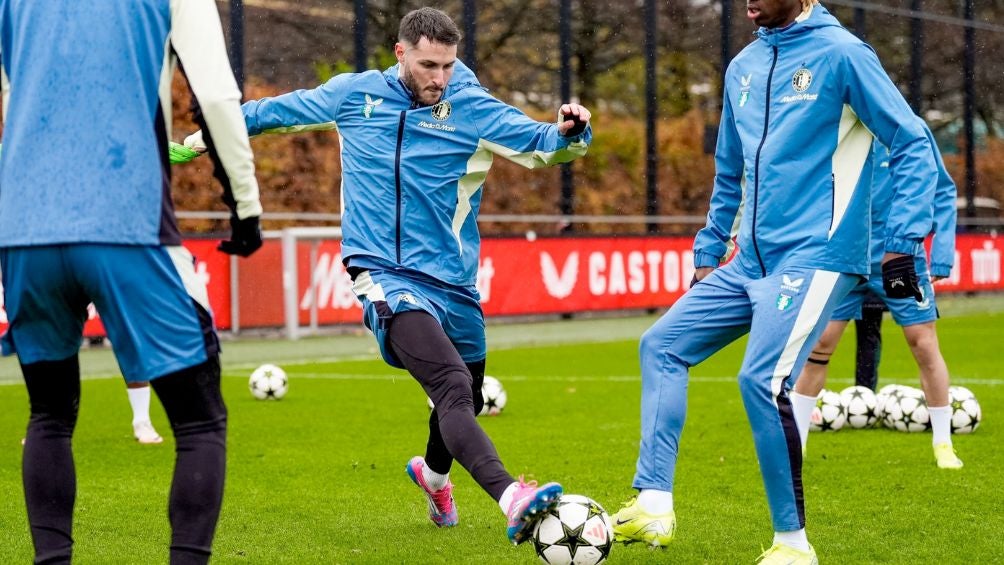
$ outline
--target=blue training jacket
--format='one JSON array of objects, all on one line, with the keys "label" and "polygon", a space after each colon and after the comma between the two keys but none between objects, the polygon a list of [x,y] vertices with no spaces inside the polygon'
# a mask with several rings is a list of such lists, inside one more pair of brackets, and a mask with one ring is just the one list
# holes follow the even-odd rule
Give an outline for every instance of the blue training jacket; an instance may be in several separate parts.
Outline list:
[{"label": "blue training jacket", "polygon": [[4,108],[3,150],[0,154],[0,247],[85,243],[149,245],[181,245],[171,198],[167,144],[170,137],[170,84],[178,59],[183,64],[222,169],[218,177],[224,183],[225,199],[241,219],[261,213],[250,145],[239,112],[240,94],[230,69],[216,5],[206,0],[0,0],[0,54],[2,58]]},{"label": "blue training jacket", "polygon": [[243,110],[249,134],[327,129],[339,130],[342,165],[342,257],[351,266],[388,266],[416,271],[453,285],[468,286],[475,283],[479,259],[480,238],[476,222],[484,181],[495,154],[530,168],[567,162],[585,154],[592,134],[590,128],[572,139],[559,135],[556,124],[534,121],[519,110],[494,98],[481,86],[472,72],[458,60],[441,102],[431,107],[419,107],[399,78],[399,65],[380,71],[339,74],[317,88],[244,103]]},{"label": "blue training jacket", "polygon": [[758,38],[731,61],[726,74],[725,95],[716,156],[716,175],[707,224],[695,238],[695,267],[716,267],[729,255],[733,235],[740,249],[735,259],[748,273],[764,277],[795,266],[858,274],[869,273],[871,153],[873,135],[889,148],[894,206],[888,216],[884,251],[914,255],[931,229],[931,207],[937,175],[927,137],[905,100],[886,74],[872,49],[844,29],[822,6],[817,4],[784,29],[759,29]]},{"label": "blue training jacket", "polygon": [[[938,171],[936,192],[933,203],[933,237],[929,265],[931,276],[948,277],[954,264],[957,215],[956,203],[957,193],[956,185],[945,167],[942,157],[932,133],[926,124],[919,120],[932,147],[932,159]],[[886,231],[887,218],[892,211],[892,176],[889,172],[889,150],[876,141],[874,148],[876,165],[873,174],[873,180],[871,266],[873,274],[881,274],[881,260],[884,253],[883,243]],[[924,250],[920,249],[919,254],[924,257]]]}]

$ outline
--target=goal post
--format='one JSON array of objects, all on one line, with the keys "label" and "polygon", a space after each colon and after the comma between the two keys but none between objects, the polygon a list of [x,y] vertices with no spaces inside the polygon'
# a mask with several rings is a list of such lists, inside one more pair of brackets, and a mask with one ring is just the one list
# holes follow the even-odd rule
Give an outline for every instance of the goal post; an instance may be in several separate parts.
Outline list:
[{"label": "goal post", "polygon": [[[318,259],[317,249],[320,243],[327,240],[340,240],[342,235],[341,227],[291,227],[281,230],[281,243],[283,303],[286,338],[292,340],[299,339],[304,329],[300,323],[299,278],[299,244],[305,241],[310,243],[308,276],[313,276]],[[318,329],[318,300],[312,300],[310,308],[310,318],[309,327],[311,334]],[[313,281],[308,281],[308,287],[312,287]]]}]

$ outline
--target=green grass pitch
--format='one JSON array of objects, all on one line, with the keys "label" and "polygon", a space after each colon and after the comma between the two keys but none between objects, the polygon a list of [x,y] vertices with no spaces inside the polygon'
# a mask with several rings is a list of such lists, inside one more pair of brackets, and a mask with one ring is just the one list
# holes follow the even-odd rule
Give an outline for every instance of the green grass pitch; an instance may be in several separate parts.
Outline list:
[{"label": "green grass pitch", "polygon": [[[408,375],[379,363],[368,336],[317,337],[290,344],[280,339],[226,343],[224,391],[230,411],[228,481],[213,553],[215,563],[534,563],[531,544],[515,547],[506,543],[502,513],[458,465],[452,474],[461,522],[456,528],[439,530],[427,520],[425,501],[403,471],[410,456],[423,453],[428,413],[423,393]],[[823,563],[988,563],[1001,561],[1004,520],[1002,429],[998,415],[1004,414],[1004,376],[1001,371],[1004,317],[1000,298],[987,302],[945,301],[938,331],[954,382],[975,391],[985,418],[975,434],[953,438],[966,467],[957,473],[935,468],[928,435],[879,430],[845,430],[811,436],[804,474],[809,535]],[[591,496],[613,513],[629,496],[639,437],[637,338],[654,318],[490,326],[488,372],[504,383],[510,400],[502,416],[478,419],[491,436],[511,474],[562,482],[567,492]],[[772,531],[751,437],[735,379],[744,343],[739,341],[692,371],[688,418],[682,441],[675,493],[679,529],[671,547],[659,553],[636,546],[615,546],[608,563],[751,563],[771,541]],[[132,441],[128,401],[120,378],[89,378],[84,382],[80,420],[74,442],[78,481],[74,534],[79,563],[165,563],[169,532],[165,509],[174,449],[162,408],[154,401],[154,424],[167,438],[162,446],[141,446]],[[29,411],[15,364],[5,359],[0,368],[0,434],[0,563],[29,563],[32,555],[20,483],[20,444]],[[896,382],[919,387],[915,367],[897,327],[886,319],[880,385]],[[284,365],[292,381],[289,396],[278,402],[255,401],[247,391],[247,374],[264,360]],[[847,335],[832,365],[829,387],[838,390],[852,383],[853,335]],[[87,351],[81,356],[86,374],[96,377],[115,373],[108,351]]]}]

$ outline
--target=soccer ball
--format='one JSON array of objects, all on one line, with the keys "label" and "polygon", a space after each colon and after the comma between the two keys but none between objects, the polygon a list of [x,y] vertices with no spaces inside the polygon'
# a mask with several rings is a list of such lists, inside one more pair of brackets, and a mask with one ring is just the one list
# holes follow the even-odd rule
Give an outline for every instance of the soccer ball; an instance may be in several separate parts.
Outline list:
[{"label": "soccer ball", "polygon": [[899,392],[898,400],[893,403],[892,410],[895,416],[892,420],[893,427],[899,431],[912,432],[922,432],[930,429],[930,417],[925,398],[923,392],[919,389],[908,387],[902,387]]},{"label": "soccer ball", "polygon": [[816,402],[816,406],[811,412],[809,425],[810,431],[836,431],[842,428],[847,421],[847,412],[840,395],[836,392],[824,389],[820,394]]},{"label": "soccer ball", "polygon": [[975,399],[974,393],[968,388],[961,386],[954,385],[949,387],[950,402],[959,401],[963,401],[971,398]]},{"label": "soccer ball", "polygon": [[595,565],[603,562],[609,555],[613,540],[613,533],[609,516],[598,503],[585,496],[570,494],[565,494],[559,498],[556,506],[542,519],[536,525],[532,535],[532,539],[535,550],[541,561],[549,565]]},{"label": "soccer ball", "polygon": [[853,386],[843,389],[840,394],[841,400],[846,408],[847,416],[847,424],[852,428],[859,429],[872,427],[877,420],[876,409],[877,400],[875,394],[871,389],[861,386]]},{"label": "soccer ball", "polygon": [[951,428],[952,433],[959,434],[966,434],[971,433],[977,429],[980,423],[982,416],[981,408],[975,396],[968,388],[953,386],[949,388],[950,396],[950,406],[952,407]]},{"label": "soccer ball", "polygon": [[891,406],[899,401],[898,400],[902,395],[902,390],[909,388],[902,385],[894,384],[882,386],[876,395],[876,414],[878,419],[878,423],[886,427],[891,428],[895,427],[893,423],[894,419],[890,415],[890,411],[895,411],[898,415],[898,411]]},{"label": "soccer ball", "polygon": [[270,364],[264,364],[253,371],[250,377],[248,385],[251,393],[256,399],[263,400],[273,399],[278,400],[285,396],[288,391],[288,378],[286,374],[280,367]]},{"label": "soccer ball", "polygon": [[499,380],[491,376],[485,376],[482,389],[484,404],[479,415],[485,415],[494,416],[500,414],[503,410],[507,402],[507,394]]},{"label": "soccer ball", "polygon": [[[498,379],[485,375],[482,388],[482,395],[484,403],[478,416],[488,415],[493,416],[500,414],[506,405],[507,399],[507,394]],[[427,397],[427,404],[430,411],[435,408],[434,404],[431,398]]]}]

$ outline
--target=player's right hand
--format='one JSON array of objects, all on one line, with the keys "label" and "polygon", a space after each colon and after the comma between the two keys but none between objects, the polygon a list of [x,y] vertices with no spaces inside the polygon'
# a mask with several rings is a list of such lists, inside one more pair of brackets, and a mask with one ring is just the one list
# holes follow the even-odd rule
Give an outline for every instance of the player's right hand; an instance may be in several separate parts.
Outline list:
[{"label": "player's right hand", "polygon": [[693,277],[690,284],[690,288],[693,288],[698,282],[702,280],[710,274],[714,269],[714,267],[703,267],[695,269]]},{"label": "player's right hand", "polygon": [[258,215],[242,219],[232,214],[230,221],[232,233],[231,238],[220,243],[218,250],[231,255],[237,255],[243,257],[248,257],[263,245]]},{"label": "player's right hand", "polygon": [[913,255],[899,255],[882,263],[882,274],[883,288],[889,298],[913,298],[919,303],[925,298],[920,290]]}]

